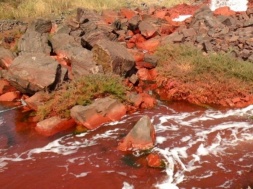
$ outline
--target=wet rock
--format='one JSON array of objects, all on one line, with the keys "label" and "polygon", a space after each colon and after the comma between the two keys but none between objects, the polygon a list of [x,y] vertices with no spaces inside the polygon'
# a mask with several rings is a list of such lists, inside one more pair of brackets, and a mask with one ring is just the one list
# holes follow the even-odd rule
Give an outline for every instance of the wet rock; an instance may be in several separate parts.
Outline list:
[{"label": "wet rock", "polygon": [[55,116],[44,120],[37,123],[35,129],[38,133],[44,136],[51,136],[55,134],[68,129],[75,126],[75,121],[72,119],[63,119],[59,117]]},{"label": "wet rock", "polygon": [[156,168],[161,168],[165,167],[165,163],[164,162],[159,155],[155,153],[152,153],[148,155],[146,159],[149,167]]},{"label": "wet rock", "polygon": [[31,108],[33,110],[37,111],[37,110],[39,106],[44,104],[44,102],[46,102],[48,98],[47,97],[46,93],[42,91],[40,91],[36,93],[32,96],[26,99],[25,100],[25,101],[29,108]]},{"label": "wet rock", "polygon": [[154,147],[155,139],[155,132],[153,124],[151,122],[150,118],[147,116],[143,116],[135,125],[123,140],[118,145],[118,150],[124,151],[139,150],[146,150]]},{"label": "wet rock", "polygon": [[71,116],[76,122],[77,123],[84,126],[89,129],[95,129],[99,127],[103,124],[110,121],[115,121],[121,119],[126,113],[126,107],[121,103],[117,100],[109,97],[105,97],[107,98],[98,99],[90,105],[86,106],[82,106],[80,105],[74,106],[71,110]]},{"label": "wet rock", "polygon": [[123,76],[134,67],[134,60],[132,56],[127,50],[124,46],[121,45],[116,42],[114,42],[107,40],[101,40],[94,46],[92,50],[93,54],[93,58],[96,63],[103,66],[103,69],[107,72],[112,72]]},{"label": "wet rock", "polygon": [[15,58],[13,62],[9,68],[7,73],[5,75],[6,79],[16,88],[23,93],[27,93],[32,94],[35,92],[46,89],[50,90],[54,88],[57,84],[58,78],[61,78],[61,66],[51,57],[41,53],[27,53],[16,58]]},{"label": "wet rock", "polygon": [[5,80],[1,79],[0,82],[0,95],[6,92],[6,90],[5,92],[6,88],[10,86],[9,82]]},{"label": "wet rock", "polygon": [[128,101],[134,105],[136,107],[140,107],[140,104],[143,102],[142,95],[135,92],[132,92],[128,94],[127,97]]},{"label": "wet rock", "polygon": [[6,69],[10,66],[12,62],[15,57],[13,53],[9,50],[2,47],[0,47],[0,66],[1,68]]},{"label": "wet rock", "polygon": [[16,91],[10,91],[12,92],[7,92],[1,95],[0,96],[0,102],[4,102],[9,101],[9,102],[14,101],[20,98],[21,95],[20,92]]}]

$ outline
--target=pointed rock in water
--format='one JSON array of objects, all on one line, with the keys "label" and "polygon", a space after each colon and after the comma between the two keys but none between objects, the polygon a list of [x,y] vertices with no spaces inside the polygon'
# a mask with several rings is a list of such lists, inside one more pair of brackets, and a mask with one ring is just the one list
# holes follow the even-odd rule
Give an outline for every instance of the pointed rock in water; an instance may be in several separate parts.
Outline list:
[{"label": "pointed rock in water", "polygon": [[153,125],[151,122],[150,118],[147,116],[143,116],[136,124],[133,128],[123,140],[123,141],[120,142],[118,146],[118,149],[122,151],[137,150],[146,150],[151,148],[154,147],[155,139],[155,130]]}]

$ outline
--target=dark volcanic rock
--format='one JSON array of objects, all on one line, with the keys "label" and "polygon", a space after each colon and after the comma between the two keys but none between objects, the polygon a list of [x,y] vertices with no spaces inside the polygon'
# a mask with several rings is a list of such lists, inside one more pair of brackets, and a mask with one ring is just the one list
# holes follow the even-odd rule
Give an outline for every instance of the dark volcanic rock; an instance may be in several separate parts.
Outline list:
[{"label": "dark volcanic rock", "polygon": [[5,74],[5,78],[14,86],[23,93],[27,93],[32,94],[35,92],[46,89],[53,89],[61,77],[61,66],[51,57],[41,53],[27,53],[16,58],[15,58],[13,62],[9,68],[7,73]]},{"label": "dark volcanic rock", "polygon": [[93,58],[96,63],[103,66],[104,70],[107,72],[112,72],[120,75],[124,75],[134,67],[135,63],[135,62],[132,56],[127,50],[125,47],[116,42],[114,42],[107,40],[101,40],[94,46],[92,50],[93,54]]}]

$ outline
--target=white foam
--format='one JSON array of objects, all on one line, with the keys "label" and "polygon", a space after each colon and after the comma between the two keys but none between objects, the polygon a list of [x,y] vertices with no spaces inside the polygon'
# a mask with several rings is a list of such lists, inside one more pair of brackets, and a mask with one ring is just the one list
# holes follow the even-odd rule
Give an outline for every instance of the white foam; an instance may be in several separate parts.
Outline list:
[{"label": "white foam", "polygon": [[79,174],[69,173],[75,176],[77,178],[85,177],[91,172],[84,172]]},{"label": "white foam", "polygon": [[134,189],[134,186],[129,184],[130,183],[124,182],[123,181],[123,185],[122,189]]},{"label": "white foam", "polygon": [[[162,155],[166,162],[167,166],[166,170],[167,178],[164,182],[158,184],[155,186],[162,189],[164,188],[173,187],[177,188],[177,185],[187,178],[185,178],[185,172],[190,172],[203,166],[202,164],[210,162],[202,161],[202,157],[212,154],[218,157],[227,154],[226,149],[228,149],[232,146],[236,146],[241,141],[253,140],[253,126],[250,122],[242,121],[229,121],[231,117],[233,120],[238,117],[246,117],[253,114],[253,105],[244,108],[225,111],[219,111],[212,109],[207,110],[202,113],[197,111],[195,112],[174,112],[170,115],[160,115],[159,122],[155,128],[158,129],[158,133],[168,132],[168,131],[173,132],[174,138],[177,132],[180,137],[180,129],[178,132],[170,128],[180,128],[184,127],[193,133],[190,135],[182,137],[177,144],[181,147],[174,146],[170,148],[161,149],[158,147],[153,150]],[[195,145],[199,145],[195,153],[189,155],[186,151]],[[213,172],[204,174],[198,177],[199,179],[212,177]],[[162,143],[166,140],[157,136],[158,140],[158,144]],[[221,163],[216,165],[221,169],[225,169]],[[215,120],[216,125],[212,125],[212,120]],[[210,125],[205,126],[206,121]],[[226,186],[230,184],[226,183],[223,185]],[[225,170],[226,173],[231,170]],[[215,135],[213,138],[213,132]],[[169,139],[170,136],[166,137]]]},{"label": "white foam", "polygon": [[160,136],[156,137],[156,142],[157,144],[161,144],[165,142],[166,140],[167,142],[167,138],[165,137]]}]

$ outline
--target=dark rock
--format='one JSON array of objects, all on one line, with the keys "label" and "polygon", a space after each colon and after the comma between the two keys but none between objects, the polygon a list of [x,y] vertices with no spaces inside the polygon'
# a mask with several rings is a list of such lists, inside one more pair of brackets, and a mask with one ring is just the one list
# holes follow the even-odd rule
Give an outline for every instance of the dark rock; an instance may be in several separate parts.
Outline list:
[{"label": "dark rock", "polygon": [[123,140],[123,141],[119,143],[118,148],[118,149],[122,151],[141,150],[146,150],[154,147],[155,139],[155,130],[153,125],[151,122],[150,118],[147,116],[143,116],[135,125],[132,129]]},{"label": "dark rock", "polygon": [[91,73],[95,74],[97,73],[101,73],[103,72],[102,68],[99,68],[93,60],[93,56],[92,52],[87,50],[83,48],[77,47],[75,47],[71,49],[70,62],[71,60],[72,69],[72,73],[74,77],[77,77]]},{"label": "dark rock", "polygon": [[190,29],[183,29],[182,32],[183,36],[186,37],[192,37],[196,35],[196,33],[194,29],[192,28],[188,28]]},{"label": "dark rock", "polygon": [[152,25],[153,24],[145,20],[143,21],[141,21],[139,25],[139,29],[141,32],[141,34],[147,38],[149,38],[153,36],[157,31],[157,28],[156,27]]},{"label": "dark rock", "polygon": [[178,43],[179,42],[183,42],[184,37],[183,34],[179,34],[178,32],[175,32],[171,34],[166,37],[162,40],[162,44],[165,44],[173,42]]},{"label": "dark rock", "polygon": [[[246,20],[243,25],[245,27],[253,26],[253,18],[249,18],[251,19]],[[252,28],[251,27],[251,29],[252,29]]]},{"label": "dark rock", "polygon": [[100,30],[94,30],[84,35],[81,39],[82,43],[85,48],[90,49],[100,40],[104,39],[108,39],[109,41],[109,38],[108,38],[106,33]]},{"label": "dark rock", "polygon": [[246,12],[249,17],[253,15],[253,7],[249,8],[248,8]]},{"label": "dark rock", "polygon": [[158,57],[154,55],[148,54],[146,53],[144,56],[144,61],[149,63],[153,65],[152,67],[155,68],[157,65],[158,61]]},{"label": "dark rock", "polygon": [[38,19],[35,21],[35,31],[36,31],[42,34],[43,33],[49,33],[51,31],[52,27],[52,22],[50,20]]},{"label": "dark rock", "polygon": [[20,38],[18,46],[19,46],[20,54],[27,53],[43,53],[49,55],[51,51],[51,47],[49,46],[48,39],[48,33],[40,33],[31,29],[28,29],[24,35]]},{"label": "dark rock", "polygon": [[141,20],[140,16],[138,15],[133,16],[128,22],[129,24],[129,29],[133,31],[137,29]]},{"label": "dark rock", "polygon": [[203,45],[204,50],[207,52],[209,52],[213,50],[212,45],[210,42],[204,42]]},{"label": "dark rock", "polygon": [[54,59],[47,55],[40,53],[27,53],[16,58],[15,58],[13,62],[9,68],[7,73],[5,74],[5,78],[14,86],[23,93],[33,94],[34,93],[41,90],[48,89],[48,90],[52,89],[56,86],[57,82],[61,76],[61,67]]},{"label": "dark rock", "polygon": [[15,57],[13,53],[9,50],[2,47],[0,47],[0,67],[4,69],[8,69],[8,68],[11,64],[13,60]]},{"label": "dark rock", "polygon": [[63,33],[66,34],[70,34],[71,30],[71,28],[66,25],[61,25],[57,31],[56,33],[59,34]]},{"label": "dark rock", "polygon": [[104,70],[107,72],[112,72],[117,74],[124,75],[133,68],[135,64],[134,60],[132,56],[127,50],[124,46],[121,45],[116,42],[114,42],[107,40],[101,40],[96,44],[95,44],[92,50],[93,54],[93,58],[96,63],[103,66]]}]

